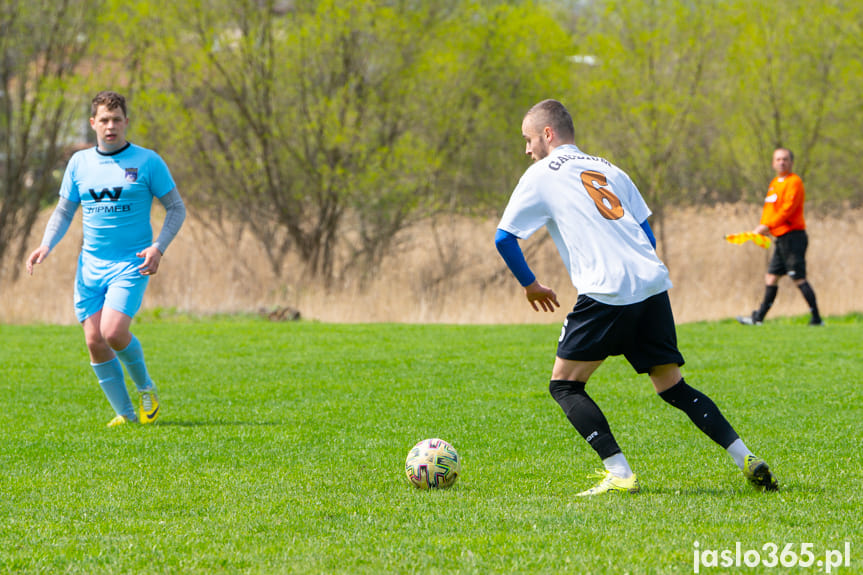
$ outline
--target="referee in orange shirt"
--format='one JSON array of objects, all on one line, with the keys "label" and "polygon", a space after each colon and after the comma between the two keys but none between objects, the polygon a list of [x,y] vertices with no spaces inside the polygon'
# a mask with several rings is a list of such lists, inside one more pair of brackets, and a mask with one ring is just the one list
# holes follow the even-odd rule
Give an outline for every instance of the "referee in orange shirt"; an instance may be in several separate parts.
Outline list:
[{"label": "referee in orange shirt", "polygon": [[745,325],[760,325],[776,298],[779,278],[786,274],[795,282],[809,306],[812,315],[809,325],[816,326],[824,325],[819,312],[814,291],[806,278],[806,268],[805,255],[808,244],[808,237],[805,230],[804,209],[805,193],[803,183],[800,177],[792,172],[793,154],[788,148],[777,148],[773,154],[772,166],[777,176],[771,181],[763,209],[760,224],[754,229],[754,233],[765,234],[769,233],[775,237],[775,250],[769,263],[765,280],[765,293],[760,307],[748,316],[738,316],[736,320]]}]

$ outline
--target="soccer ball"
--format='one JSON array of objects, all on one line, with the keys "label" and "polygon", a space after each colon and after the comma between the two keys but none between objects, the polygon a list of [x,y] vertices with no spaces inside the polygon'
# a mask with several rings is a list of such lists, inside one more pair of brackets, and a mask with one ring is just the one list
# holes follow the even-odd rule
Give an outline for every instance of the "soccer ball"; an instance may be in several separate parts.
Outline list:
[{"label": "soccer ball", "polygon": [[436,438],[422,440],[409,451],[405,465],[406,474],[411,484],[420,489],[442,489],[451,487],[457,480],[460,474],[460,458],[453,446],[444,440]]}]

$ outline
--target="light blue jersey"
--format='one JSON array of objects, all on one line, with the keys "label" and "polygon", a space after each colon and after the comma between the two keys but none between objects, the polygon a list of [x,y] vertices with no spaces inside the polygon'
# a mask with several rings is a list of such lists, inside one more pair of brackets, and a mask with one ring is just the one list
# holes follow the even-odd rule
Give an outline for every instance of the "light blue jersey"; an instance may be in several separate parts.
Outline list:
[{"label": "light blue jersey", "polygon": [[82,255],[106,261],[141,261],[134,255],[153,244],[151,210],[153,197],[159,198],[172,191],[176,186],[167,166],[160,156],[151,150],[129,143],[125,148],[111,154],[100,153],[95,147],[74,153],[67,166],[59,193],[63,197],[82,206],[83,216],[83,240]]}]

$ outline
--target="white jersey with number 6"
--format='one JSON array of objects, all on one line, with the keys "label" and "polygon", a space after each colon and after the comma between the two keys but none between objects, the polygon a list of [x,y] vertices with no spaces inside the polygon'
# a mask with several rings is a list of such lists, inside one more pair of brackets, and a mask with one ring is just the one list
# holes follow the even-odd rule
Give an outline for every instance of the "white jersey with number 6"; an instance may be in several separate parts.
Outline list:
[{"label": "white jersey with number 6", "polygon": [[671,288],[668,270],[658,257],[641,225],[651,213],[640,193],[627,174],[604,159],[586,155],[573,145],[557,146],[546,158],[535,163],[523,174],[508,203],[498,227],[522,239],[526,239],[541,227],[546,226],[579,293],[609,305],[626,305],[639,302]]}]

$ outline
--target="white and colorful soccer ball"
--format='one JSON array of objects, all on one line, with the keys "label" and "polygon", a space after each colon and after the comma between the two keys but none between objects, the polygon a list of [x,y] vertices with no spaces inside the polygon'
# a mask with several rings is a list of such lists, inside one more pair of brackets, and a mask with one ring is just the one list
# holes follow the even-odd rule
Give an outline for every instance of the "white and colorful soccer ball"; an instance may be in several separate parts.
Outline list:
[{"label": "white and colorful soccer ball", "polygon": [[433,438],[420,441],[409,451],[405,464],[406,474],[411,484],[420,489],[442,489],[451,487],[457,480],[461,472],[460,459],[454,447],[448,442],[438,438]]}]

